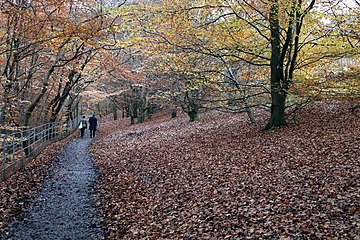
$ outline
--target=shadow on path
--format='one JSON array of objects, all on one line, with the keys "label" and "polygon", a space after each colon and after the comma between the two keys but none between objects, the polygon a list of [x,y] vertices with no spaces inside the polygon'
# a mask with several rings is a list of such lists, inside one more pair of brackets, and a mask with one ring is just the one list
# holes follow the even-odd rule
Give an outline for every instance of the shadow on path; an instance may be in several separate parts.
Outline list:
[{"label": "shadow on path", "polygon": [[67,144],[59,154],[58,158],[50,174],[49,179],[45,181],[42,190],[39,192],[31,206],[26,210],[24,219],[11,223],[9,236],[4,239],[22,240],[61,239],[63,240],[78,239],[102,239],[102,232],[99,227],[99,223],[95,220],[95,215],[93,186],[96,178],[96,172],[88,153],[88,147],[91,141],[89,138],[76,138]]}]

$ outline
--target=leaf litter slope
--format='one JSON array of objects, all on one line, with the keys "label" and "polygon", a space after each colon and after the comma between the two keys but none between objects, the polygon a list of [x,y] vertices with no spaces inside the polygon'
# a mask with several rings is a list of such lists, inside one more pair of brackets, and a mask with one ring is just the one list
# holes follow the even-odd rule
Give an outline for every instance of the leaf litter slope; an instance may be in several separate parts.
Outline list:
[{"label": "leaf litter slope", "polygon": [[99,207],[103,225],[107,228],[110,239],[139,239],[145,237],[152,239],[215,239],[276,238],[287,239],[340,237],[347,239],[355,239],[359,236],[360,226],[359,150],[360,134],[359,111],[354,113],[321,113],[317,110],[308,113],[304,111],[299,114],[299,125],[292,124],[276,131],[260,132],[265,121],[261,121],[256,125],[250,125],[239,115],[226,116],[216,115],[203,117],[201,121],[190,124],[184,117],[173,120],[165,119],[129,127],[122,121],[109,123],[100,130],[103,137],[96,139],[92,146],[92,153],[99,167],[102,178],[97,187],[99,198]]}]

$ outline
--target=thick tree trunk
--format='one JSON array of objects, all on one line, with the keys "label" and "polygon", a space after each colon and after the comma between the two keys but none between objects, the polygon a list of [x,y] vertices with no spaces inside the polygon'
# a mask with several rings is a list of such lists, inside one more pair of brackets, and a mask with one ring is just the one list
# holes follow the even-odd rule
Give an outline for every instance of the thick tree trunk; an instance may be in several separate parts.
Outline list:
[{"label": "thick tree trunk", "polygon": [[265,130],[269,130],[285,125],[285,107],[286,95],[282,95],[277,92],[273,92],[272,94],[271,115],[266,127],[265,126]]},{"label": "thick tree trunk", "polygon": [[194,121],[198,120],[198,115],[197,111],[193,110],[193,111],[188,112],[189,120],[190,122],[194,122]]},{"label": "thick tree trunk", "polygon": [[[302,9],[302,5],[303,1],[293,1],[287,30],[286,31],[286,37],[284,40],[280,32],[280,23],[279,16],[280,9],[279,4],[279,0],[270,0],[271,6],[269,19],[270,23],[271,39],[271,95],[272,99],[271,108],[271,116],[265,129],[268,130],[285,125],[285,105],[287,93],[290,87],[290,85],[293,79],[293,74],[296,68],[296,60],[298,55],[300,42],[299,38],[305,15],[314,7],[315,0],[311,0],[305,10]],[[287,64],[283,63],[287,60]],[[283,44],[281,40],[281,39],[283,39]]]},{"label": "thick tree trunk", "polygon": [[264,130],[268,130],[279,127],[285,124],[285,112],[286,90],[282,88],[284,88],[283,60],[282,57],[280,44],[281,44],[280,26],[279,19],[279,6],[278,0],[272,0],[272,5],[270,13],[271,42],[271,100],[271,116]]}]

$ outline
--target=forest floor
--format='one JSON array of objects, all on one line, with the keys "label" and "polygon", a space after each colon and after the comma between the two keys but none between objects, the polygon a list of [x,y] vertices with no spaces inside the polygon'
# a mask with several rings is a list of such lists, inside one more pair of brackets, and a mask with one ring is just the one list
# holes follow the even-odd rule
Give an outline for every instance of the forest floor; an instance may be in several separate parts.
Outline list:
[{"label": "forest floor", "polygon": [[[96,165],[98,177],[95,185],[96,203],[100,224],[105,231],[105,239],[360,239],[360,110],[352,112],[340,107],[312,106],[298,112],[295,121],[288,119],[288,126],[272,131],[262,131],[268,117],[263,113],[255,113],[258,123],[250,124],[245,114],[231,114],[209,113],[202,114],[199,121],[190,124],[184,114],[172,120],[169,114],[160,114],[142,124],[129,125],[129,119],[114,121],[100,118],[98,136],[90,144],[91,158],[85,158],[89,167],[93,164],[87,160],[92,159]],[[41,189],[48,189],[49,173],[58,164],[51,161],[61,155],[61,151],[70,143],[74,141],[72,136],[47,148],[25,168],[0,185],[0,234],[9,232],[8,223],[25,219],[28,206],[36,206],[36,200],[42,194]],[[90,183],[83,188],[88,191],[94,180],[91,172]],[[75,139],[77,147],[88,149],[77,141],[82,139]],[[92,236],[97,236],[90,228]],[[82,142],[88,144],[89,139]],[[52,195],[60,195],[54,191]],[[60,205],[54,209],[64,207]]]},{"label": "forest floor", "polygon": [[360,111],[351,112],[337,107],[313,106],[297,112],[296,122],[289,119],[286,127],[272,131],[261,131],[265,125],[267,116],[262,113],[256,114],[258,123],[251,125],[244,114],[203,114],[198,122],[189,123],[185,115],[172,120],[168,114],[138,125],[130,126],[128,118],[100,125],[99,137],[92,142],[91,153],[99,168],[101,178],[98,183],[96,191],[98,195],[101,220],[109,239],[360,239]]}]

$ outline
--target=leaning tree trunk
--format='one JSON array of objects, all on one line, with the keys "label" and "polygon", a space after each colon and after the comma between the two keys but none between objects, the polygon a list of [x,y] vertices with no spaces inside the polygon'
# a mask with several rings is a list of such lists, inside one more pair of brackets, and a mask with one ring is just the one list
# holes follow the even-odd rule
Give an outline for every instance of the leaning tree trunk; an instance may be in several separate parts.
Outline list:
[{"label": "leaning tree trunk", "polygon": [[245,108],[245,112],[246,111],[250,121],[252,124],[256,123],[256,120],[250,107],[246,106]]},{"label": "leaning tree trunk", "polygon": [[38,105],[40,101],[43,97],[47,91],[47,88],[49,84],[50,78],[55,69],[55,68],[58,63],[65,55],[63,52],[59,54],[50,67],[45,75],[44,79],[42,83],[42,87],[40,92],[32,102],[25,112],[24,122],[23,124],[24,126],[28,126],[29,125],[31,116],[33,112]]},{"label": "leaning tree trunk", "polygon": [[64,105],[69,95],[75,84],[79,81],[81,77],[81,73],[80,73],[73,71],[72,70],[68,77],[68,80],[65,85],[62,93],[58,98],[51,113],[50,123],[51,122],[55,122],[59,115],[59,114],[63,108]]}]

